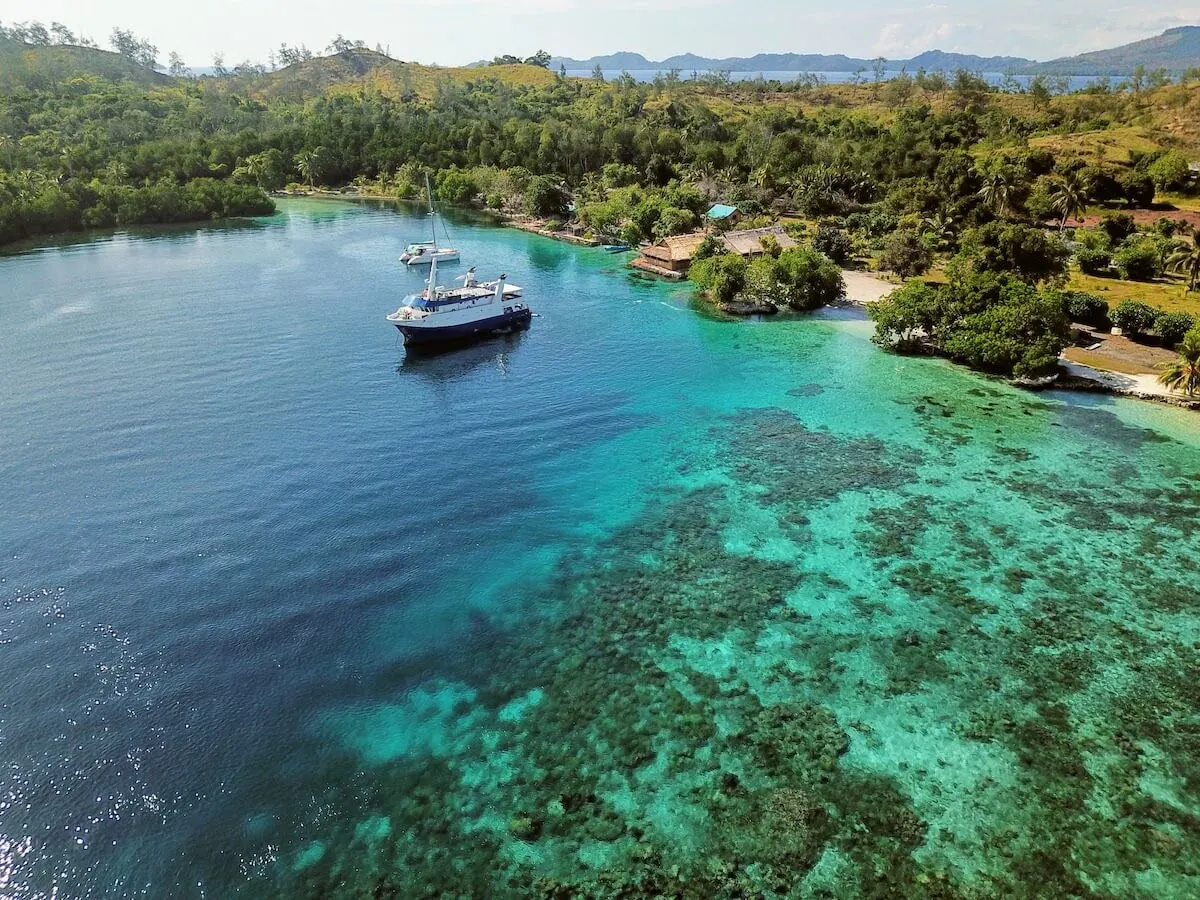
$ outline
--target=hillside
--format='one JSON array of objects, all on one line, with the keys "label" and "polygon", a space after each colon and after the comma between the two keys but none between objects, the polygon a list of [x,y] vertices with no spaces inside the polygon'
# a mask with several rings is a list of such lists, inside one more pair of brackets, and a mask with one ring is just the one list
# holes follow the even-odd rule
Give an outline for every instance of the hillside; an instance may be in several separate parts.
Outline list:
[{"label": "hillside", "polygon": [[228,79],[233,86],[260,98],[301,99],[319,96],[335,85],[358,82],[375,69],[396,64],[395,60],[383,54],[368,49],[354,49],[328,56],[317,57],[264,74],[237,76]]},{"label": "hillside", "polygon": [[1129,75],[1140,64],[1149,70],[1164,69],[1174,72],[1180,72],[1190,67],[1200,67],[1200,26],[1187,26],[1169,30],[1158,36],[1114,48],[1054,60],[1036,65],[1031,71],[1053,74],[1076,75]]},{"label": "hillside", "polygon": [[[222,80],[234,89],[259,99],[306,100],[334,90],[356,89],[366,85],[396,98],[411,93],[424,98],[432,97],[439,80],[447,77],[458,83],[495,78],[511,85],[543,86],[553,83],[556,76],[547,69],[529,65],[520,65],[479,68],[445,68],[402,62],[372,50],[355,49],[328,56],[315,58],[264,74],[230,76]],[[143,67],[118,54],[96,49],[62,45],[32,46],[0,37],[0,91],[20,88],[45,89],[78,77],[91,77],[114,82],[130,82],[149,87],[175,84],[177,79]]]},{"label": "hillside", "polygon": [[546,69],[531,65],[472,67],[437,67],[399,61],[372,50],[355,49],[325,57],[319,57],[262,75],[241,76],[230,80],[236,87],[260,99],[304,100],[333,91],[355,90],[366,87],[395,98],[411,94],[428,99],[432,97],[440,80],[448,78],[457,83],[475,82],[494,79],[516,86],[546,86],[555,82],[556,74]]},{"label": "hillside", "polygon": [[41,87],[62,82],[75,77],[89,76],[111,81],[128,81],[147,86],[170,83],[172,79],[164,74],[147,69],[116,53],[97,49],[65,45],[43,46],[31,46],[0,37],[0,89],[10,90],[18,86]]}]

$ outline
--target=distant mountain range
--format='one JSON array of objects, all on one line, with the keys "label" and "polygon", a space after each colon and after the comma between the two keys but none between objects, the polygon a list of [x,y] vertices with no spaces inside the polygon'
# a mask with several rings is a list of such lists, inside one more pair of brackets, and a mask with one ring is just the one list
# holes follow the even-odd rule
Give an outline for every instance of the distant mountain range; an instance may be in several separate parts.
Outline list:
[{"label": "distant mountain range", "polygon": [[1145,66],[1147,70],[1166,69],[1173,72],[1180,72],[1191,67],[1200,67],[1200,26],[1186,26],[1167,30],[1161,35],[1111,49],[1092,52],[1039,64],[1032,67],[1032,72],[1077,75],[1129,75],[1139,65]]},{"label": "distant mountain range", "polygon": [[[1161,69],[1178,73],[1190,67],[1200,67],[1200,25],[1169,29],[1162,35],[1115,48],[1042,62],[1018,57],[988,57],[931,50],[909,59],[888,59],[888,70],[955,71],[959,69],[992,73],[1072,75],[1130,75],[1139,64],[1150,70]],[[678,55],[659,61],[652,61],[637,53],[622,52],[581,60],[564,57],[552,57],[551,69],[590,70],[599,65],[603,71],[667,71],[678,68],[681,72],[727,70],[734,72],[852,72],[863,69],[869,72],[875,64],[875,60],[836,55],[781,53],[760,54],[750,57],[710,58],[689,54]]]}]

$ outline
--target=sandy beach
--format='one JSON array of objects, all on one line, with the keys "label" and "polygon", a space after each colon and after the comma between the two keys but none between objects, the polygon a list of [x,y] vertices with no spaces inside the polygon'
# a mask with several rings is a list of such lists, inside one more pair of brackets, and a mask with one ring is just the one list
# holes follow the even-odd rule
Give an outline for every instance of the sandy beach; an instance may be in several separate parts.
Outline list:
[{"label": "sandy beach", "polygon": [[1157,376],[1150,374],[1125,374],[1099,369],[1073,362],[1064,357],[1060,361],[1061,367],[1074,376],[1091,380],[1116,393],[1146,399],[1157,400],[1191,408],[1200,408],[1200,398],[1189,397],[1182,393],[1170,390],[1158,382]]},{"label": "sandy beach", "polygon": [[846,299],[853,303],[864,305],[876,302],[896,290],[899,286],[875,276],[858,271],[848,270],[842,270],[846,288]]}]

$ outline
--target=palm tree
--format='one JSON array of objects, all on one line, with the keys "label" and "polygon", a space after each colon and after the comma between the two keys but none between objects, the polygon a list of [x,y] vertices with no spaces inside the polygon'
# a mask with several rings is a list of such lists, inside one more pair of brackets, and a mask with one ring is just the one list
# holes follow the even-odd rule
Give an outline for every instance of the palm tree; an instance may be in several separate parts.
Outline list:
[{"label": "palm tree", "polygon": [[1168,266],[1172,271],[1176,271],[1188,278],[1188,291],[1195,291],[1200,285],[1200,229],[1193,232],[1191,244],[1180,247],[1168,258]]},{"label": "palm tree", "polygon": [[120,160],[112,160],[105,166],[104,173],[104,179],[107,184],[122,184],[128,179],[128,169]]},{"label": "palm tree", "polygon": [[1072,172],[1062,181],[1055,186],[1051,195],[1052,206],[1061,215],[1060,226],[1060,232],[1064,230],[1069,218],[1078,218],[1086,208],[1087,203],[1090,198],[1087,186],[1077,173]]},{"label": "palm tree", "polygon": [[313,150],[305,150],[295,155],[294,160],[298,171],[306,181],[311,190],[314,186],[314,180],[320,168],[320,160],[323,148],[319,147]]},{"label": "palm tree", "polygon": [[1178,348],[1179,355],[1171,367],[1160,376],[1159,381],[1171,390],[1181,391],[1189,396],[1195,396],[1200,389],[1200,328],[1191,328]]},{"label": "palm tree", "polygon": [[1012,210],[1012,185],[1007,175],[1002,171],[997,171],[985,179],[982,187],[978,193],[988,207],[995,213],[998,218],[1006,218]]},{"label": "palm tree", "polygon": [[18,197],[29,198],[38,192],[47,183],[47,178],[43,173],[28,169],[23,169],[12,176],[11,183],[16,190]]},{"label": "palm tree", "polygon": [[266,190],[266,180],[271,173],[272,167],[272,156],[275,151],[264,151],[257,154],[253,154],[245,159],[242,164],[235,169],[234,175],[244,175],[254,180],[260,189]]},{"label": "palm tree", "polygon": [[922,231],[932,234],[937,243],[937,249],[950,249],[953,245],[956,232],[956,220],[954,216],[938,213],[930,217],[924,218],[922,222]]},{"label": "palm tree", "polygon": [[762,165],[754,169],[751,175],[751,183],[755,186],[761,189],[766,189],[773,183],[773,174],[769,163],[763,163]]},{"label": "palm tree", "polygon": [[75,172],[75,162],[79,154],[75,146],[67,146],[61,149],[59,153],[67,173],[67,178],[74,178]]}]

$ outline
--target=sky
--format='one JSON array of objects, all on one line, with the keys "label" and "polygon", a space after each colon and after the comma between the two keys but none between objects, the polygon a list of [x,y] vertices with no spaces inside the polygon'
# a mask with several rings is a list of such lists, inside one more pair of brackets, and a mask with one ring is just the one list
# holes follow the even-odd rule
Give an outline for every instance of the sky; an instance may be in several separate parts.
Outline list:
[{"label": "sky", "polygon": [[0,22],[58,21],[106,46],[113,26],[130,29],[159,48],[161,61],[174,50],[191,66],[208,66],[218,51],[228,67],[245,60],[265,63],[269,51],[283,42],[321,51],[336,34],[382,46],[398,59],[445,65],[463,64],[503,54],[529,55],[539,49],[579,59],[628,49],[658,60],[685,51],[713,57],[750,56],[760,52],[844,53],[850,56],[904,58],[928,49],[1046,59],[1114,46],[1157,34],[1170,27],[1200,23],[1200,6],[1163,0],[1140,3],[1108,3],[1097,0],[949,0],[926,3],[892,3],[875,0],[643,0],[339,0],[335,3],[312,0],[206,0],[202,4],[157,0],[0,0]]}]

